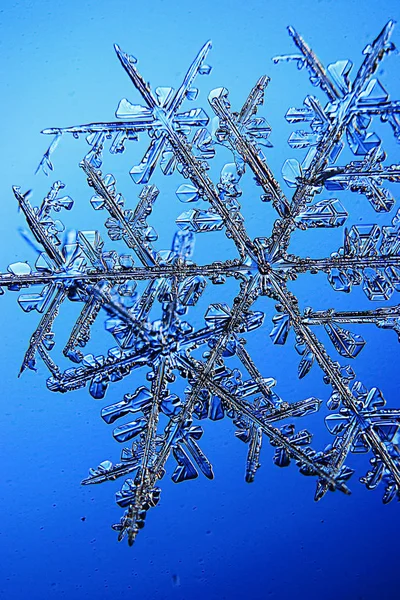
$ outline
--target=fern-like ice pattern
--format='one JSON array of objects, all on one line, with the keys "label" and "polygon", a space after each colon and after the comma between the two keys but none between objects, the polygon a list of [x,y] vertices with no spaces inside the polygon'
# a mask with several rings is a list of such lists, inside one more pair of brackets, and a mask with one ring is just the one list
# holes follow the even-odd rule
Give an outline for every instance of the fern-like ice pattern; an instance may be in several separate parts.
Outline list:
[{"label": "fern-like ice pattern", "polygon": [[[176,483],[195,478],[199,472],[212,479],[213,467],[201,448],[202,420],[232,419],[238,438],[247,445],[245,481],[252,482],[257,471],[263,442],[273,446],[273,462],[281,467],[294,463],[302,474],[316,477],[316,501],[333,489],[349,494],[347,483],[354,471],[346,464],[351,452],[368,452],[371,467],[361,480],[370,490],[381,483],[384,503],[400,498],[399,409],[389,409],[379,388],[366,389],[347,362],[355,358],[365,345],[360,326],[368,322],[400,334],[400,305],[346,311],[306,309],[302,312],[288,283],[305,273],[325,272],[334,291],[347,292],[359,284],[370,301],[389,300],[400,287],[400,211],[395,214],[388,225],[364,224],[346,228],[351,192],[364,195],[378,214],[394,210],[393,184],[400,182],[400,164],[389,164],[373,124],[378,116],[400,140],[400,102],[394,101],[374,75],[384,57],[395,49],[390,39],[394,25],[390,20],[375,40],[366,47],[358,71],[349,60],[339,60],[325,68],[296,30],[288,28],[298,54],[274,57],[274,62],[291,61],[308,71],[311,83],[326,95],[326,105],[310,94],[301,108],[289,108],[286,121],[305,126],[290,135],[289,146],[306,151],[302,161],[290,157],[283,165],[282,176],[288,187],[284,192],[268,165],[270,126],[258,113],[270,78],[261,76],[240,109],[232,110],[227,89],[218,87],[209,94],[209,116],[202,108],[182,109],[185,102],[197,100],[196,79],[212,70],[205,62],[212,43],[207,42],[192,63],[179,89],[150,87],[138,70],[136,59],[115,46],[117,56],[144,104],[120,100],[115,121],[44,130],[54,137],[39,166],[48,174],[53,170],[52,153],[63,135],[84,136],[90,148],[80,165],[91,189],[93,210],[106,212],[105,226],[111,241],[126,244],[124,253],[106,247],[97,231],[71,231],[62,237],[63,226],[54,215],[73,206],[70,196],[62,196],[64,184],[55,181],[43,202],[35,208],[17,186],[13,191],[40,253],[33,268],[25,262],[13,263],[0,277],[0,290],[23,291],[18,300],[23,311],[37,310],[41,317],[22,362],[21,371],[35,369],[39,357],[51,373],[46,384],[51,391],[68,392],[87,386],[93,398],[102,399],[111,384],[126,378],[137,368],[145,375],[144,384],[101,410],[103,421],[114,426],[113,437],[124,446],[119,463],[106,460],[91,470],[83,485],[124,478],[116,499],[125,512],[115,529],[132,544],[145,522],[147,511],[158,503],[167,460],[172,456],[176,466],[171,478]],[[254,302],[263,295],[276,305],[270,336],[274,344],[283,345],[292,333],[299,356],[298,377],[304,378],[316,362],[330,390],[326,426],[333,437],[323,451],[312,448],[312,433],[303,428],[303,418],[319,410],[322,401],[314,397],[288,402],[275,392],[276,381],[258,368],[245,346],[252,331],[263,326],[264,314],[253,309]],[[166,176],[177,170],[183,180],[176,193],[180,201],[195,205],[176,217],[177,230],[170,251],[160,251],[150,217],[160,192],[150,181],[157,166]],[[249,236],[238,199],[240,179],[246,170],[252,172],[262,201],[271,202],[277,217],[270,231],[254,239]],[[122,153],[141,135],[149,137],[149,146],[141,162],[129,171],[136,186],[138,201],[125,202],[112,175],[102,172],[103,152]],[[292,232],[309,228],[343,228],[343,245],[325,258],[309,258],[288,253]],[[195,235],[223,230],[236,247],[237,258],[200,265],[193,261]],[[204,315],[204,325],[196,328],[187,319],[208,284],[223,284],[228,276],[238,280],[238,292],[232,304],[212,303]],[[62,352],[74,365],[63,371],[54,358],[53,324],[65,301],[80,303],[81,311]],[[113,343],[103,356],[84,353],[94,321],[102,318]],[[217,184],[210,179],[209,164],[222,144],[231,151],[234,161],[224,166]],[[345,360],[343,365],[333,358],[314,332],[323,327],[332,343],[331,350]],[[186,381],[183,394],[173,393],[176,377]],[[346,146],[356,158],[347,164],[341,161]],[[323,199],[324,190],[337,192],[338,198]],[[153,318],[155,306],[159,306],[160,318]],[[302,424],[295,430],[294,419]]]}]

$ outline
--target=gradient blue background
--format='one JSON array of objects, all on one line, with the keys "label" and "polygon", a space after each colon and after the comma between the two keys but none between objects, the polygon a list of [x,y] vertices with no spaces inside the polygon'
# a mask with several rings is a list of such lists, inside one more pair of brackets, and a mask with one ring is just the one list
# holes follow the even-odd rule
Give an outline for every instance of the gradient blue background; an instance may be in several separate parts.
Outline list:
[{"label": "gradient blue background", "polygon": [[[382,600],[400,597],[398,568],[399,506],[382,506],[380,492],[367,492],[353,476],[351,498],[331,493],[319,505],[313,502],[315,480],[301,477],[294,467],[282,470],[272,466],[270,449],[265,443],[260,470],[253,485],[244,484],[245,446],[234,438],[231,422],[206,423],[203,447],[215,466],[215,481],[201,479],[176,486],[166,477],[162,483],[162,503],[149,514],[147,525],[133,548],[118,543],[110,526],[121,514],[113,502],[118,483],[83,489],[79,484],[88,469],[106,458],[117,459],[119,449],[99,415],[100,407],[85,390],[63,396],[46,391],[44,369],[17,379],[18,369],[38,316],[24,315],[16,304],[17,296],[10,292],[1,298],[1,444],[0,597],[7,599],[137,599],[215,600],[245,598],[264,600],[272,598]],[[16,231],[23,224],[11,192],[12,184],[33,189],[38,202],[52,181],[33,173],[49,140],[38,134],[44,128],[111,119],[121,96],[139,102],[111,47],[114,42],[138,57],[140,70],[153,85],[178,85],[189,63],[205,40],[213,39],[212,76],[200,80],[201,100],[205,106],[208,90],[221,85],[230,88],[233,107],[238,109],[258,77],[265,72],[273,78],[261,112],[272,125],[274,150],[268,153],[268,161],[277,174],[284,159],[295,154],[285,143],[291,129],[283,119],[288,106],[300,106],[305,93],[316,93],[305,74],[291,65],[273,66],[271,56],[294,50],[285,28],[289,23],[298,29],[325,64],[347,57],[359,64],[363,47],[373,39],[388,19],[399,17],[398,3],[369,1],[209,1],[97,2],[3,1],[0,5],[0,52],[2,136],[0,190],[0,240],[1,270],[16,260],[34,257]],[[278,393],[292,401],[312,395],[326,399],[328,392],[317,366],[303,382],[296,381],[297,358],[289,342],[287,348],[273,348],[267,334],[268,328],[253,335],[248,345],[263,374],[278,378]],[[390,406],[399,406],[398,342],[394,333],[367,326],[363,331],[368,342],[354,368],[367,386],[380,385]],[[84,178],[77,165],[84,153],[84,142],[63,141],[55,156],[55,177],[64,180],[77,205],[66,223],[85,229],[101,223],[89,208]],[[292,286],[303,306],[344,308],[367,305],[361,290],[349,296],[331,293],[324,277],[306,277]],[[180,177],[167,181],[157,174],[162,201],[150,221],[160,230],[160,247],[168,247],[172,229],[164,222],[184,208],[172,198]],[[312,256],[326,255],[340,245],[343,233],[310,232],[293,238],[293,251]],[[248,179],[244,183],[243,209],[252,235],[268,235],[274,215],[252,195]],[[137,192],[126,173],[145,146],[131,147],[123,158],[105,157],[133,205]],[[355,222],[388,222],[375,215],[366,199],[347,196],[343,201]],[[395,99],[400,98],[398,55],[387,59],[379,73]],[[320,414],[307,420],[318,448],[330,441]],[[67,335],[73,313],[67,307],[55,329],[61,335]],[[384,134],[390,162],[399,162],[399,153],[387,130]],[[219,302],[233,295],[229,286],[225,297],[224,288],[212,288],[207,298]],[[106,396],[115,402],[129,386],[126,381]],[[222,256],[230,254],[224,236],[212,248]],[[359,476],[368,469],[365,457],[352,460]],[[274,312],[270,302],[263,304],[268,319]],[[199,263],[207,250],[199,240]],[[101,339],[91,350],[104,351]],[[143,381],[141,375],[135,375],[136,386]],[[399,29],[393,37],[400,47]]]}]

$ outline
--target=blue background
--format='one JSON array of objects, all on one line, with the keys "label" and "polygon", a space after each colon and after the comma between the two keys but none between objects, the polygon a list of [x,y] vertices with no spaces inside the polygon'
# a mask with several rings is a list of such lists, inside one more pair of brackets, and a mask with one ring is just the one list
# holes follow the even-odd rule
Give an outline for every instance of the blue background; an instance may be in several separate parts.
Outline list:
[{"label": "blue background", "polygon": [[[382,506],[380,492],[368,492],[356,481],[367,469],[367,458],[351,459],[358,472],[351,481],[352,497],[330,494],[319,504],[313,502],[315,480],[299,476],[295,467],[280,470],[272,465],[270,449],[265,442],[261,467],[252,486],[244,483],[245,446],[235,439],[231,422],[206,423],[203,447],[215,466],[215,481],[200,479],[176,486],[165,476],[160,506],[150,512],[146,525],[133,548],[118,543],[109,525],[118,520],[121,512],[113,503],[118,484],[82,488],[79,484],[89,468],[107,458],[118,460],[118,447],[99,416],[100,406],[85,390],[61,396],[46,391],[44,368],[17,379],[17,372],[38,316],[21,312],[11,291],[1,298],[1,448],[0,595],[8,599],[174,599],[301,598],[387,599],[400,597],[398,570],[399,510],[397,505]],[[288,106],[300,106],[306,93],[319,94],[293,65],[272,65],[271,56],[295,51],[285,27],[295,25],[325,64],[349,57],[359,66],[363,47],[375,37],[388,19],[399,17],[398,3],[369,1],[217,1],[89,2],[4,2],[0,10],[0,53],[2,134],[0,189],[0,250],[2,271],[10,262],[35,258],[16,231],[23,223],[10,190],[13,184],[33,189],[38,203],[53,180],[33,173],[49,141],[38,133],[44,128],[112,119],[120,97],[140,102],[112,49],[113,42],[140,58],[139,68],[152,85],[177,85],[203,42],[211,38],[214,46],[208,61],[214,66],[211,76],[200,80],[201,100],[205,108],[208,91],[217,86],[228,86],[233,107],[238,110],[258,77],[265,72],[272,78],[261,113],[271,122],[274,148],[267,153],[269,163],[277,175],[285,158],[296,154],[285,144],[291,128],[283,119]],[[291,401],[314,395],[326,400],[328,392],[317,366],[303,382],[296,381],[297,361],[291,339],[283,349],[271,346],[267,328],[253,333],[248,345],[263,374],[278,379],[277,393]],[[398,344],[395,333],[368,326],[362,331],[369,343],[355,363],[357,375],[368,387],[381,386],[390,407],[399,404]],[[84,153],[84,143],[65,139],[55,153],[55,178],[61,178],[77,204],[65,224],[85,229],[102,226],[88,204],[89,195],[78,163]],[[350,296],[331,293],[323,275],[304,278],[292,285],[303,307],[324,308],[366,307],[366,299],[358,288]],[[161,190],[161,199],[150,221],[160,232],[160,247],[167,247],[172,236],[171,215],[186,209],[173,198],[180,176],[167,180],[157,171],[155,181]],[[270,208],[251,195],[250,177],[243,182],[243,211],[252,235],[269,235],[274,216]],[[341,244],[342,231],[329,233],[309,232],[294,235],[293,251],[312,256],[327,255]],[[145,147],[145,142],[129,148],[123,158],[104,157],[133,207],[137,193],[127,173]],[[388,216],[378,218],[365,198],[346,195],[341,198],[351,215],[351,222],[389,222]],[[397,55],[386,58],[379,74],[395,99],[400,98]],[[209,301],[229,301],[235,291],[230,283],[226,288],[210,288],[194,319],[199,323]],[[314,433],[316,448],[330,441],[322,420],[323,413],[309,418],[307,424]],[[66,336],[74,317],[72,308],[66,307],[56,326],[57,335]],[[211,247],[213,259],[230,256],[230,245],[222,234]],[[399,162],[399,151],[386,128],[383,134],[390,163]],[[126,381],[110,391],[106,400],[117,401],[128,388]],[[91,351],[104,352],[103,334],[99,327]],[[211,248],[199,239],[197,259],[202,263]],[[270,302],[263,303],[267,321],[274,312]],[[131,387],[143,383],[143,374],[137,374]],[[393,38],[400,45],[398,29]]]}]

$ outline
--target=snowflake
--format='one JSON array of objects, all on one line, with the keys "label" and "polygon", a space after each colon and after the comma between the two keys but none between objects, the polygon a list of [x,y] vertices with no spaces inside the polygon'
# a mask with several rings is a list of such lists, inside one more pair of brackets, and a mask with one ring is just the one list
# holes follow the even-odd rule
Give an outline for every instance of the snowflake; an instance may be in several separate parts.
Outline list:
[{"label": "snowflake", "polygon": [[[102,419],[110,425],[126,417],[113,431],[114,438],[124,445],[120,462],[114,464],[107,460],[89,472],[85,485],[126,477],[115,500],[126,512],[114,529],[132,545],[149,509],[158,503],[166,462],[172,453],[177,465],[171,476],[176,483],[198,477],[198,471],[212,479],[213,467],[198,443],[204,431],[197,421],[230,418],[236,427],[236,436],[247,444],[246,481],[252,482],[258,468],[263,438],[274,448],[273,462],[281,468],[294,461],[302,474],[317,477],[316,501],[334,489],[349,494],[347,483],[354,471],[344,463],[352,451],[369,453],[371,466],[361,480],[370,490],[382,482],[384,503],[400,498],[399,409],[387,409],[380,389],[366,389],[348,364],[342,365],[330,356],[314,329],[322,325],[340,357],[353,360],[366,345],[362,336],[343,327],[371,323],[400,333],[400,306],[348,311],[300,309],[298,301],[287,285],[303,273],[326,273],[333,290],[346,293],[359,284],[370,301],[388,300],[400,287],[400,210],[387,226],[360,224],[343,230],[343,246],[326,258],[306,258],[289,253],[289,244],[295,230],[344,227],[348,214],[339,198],[316,199],[324,190],[364,194],[378,214],[389,212],[395,204],[389,185],[400,181],[400,164],[388,165],[379,135],[371,130],[374,115],[390,125],[396,138],[400,139],[400,103],[392,101],[381,83],[373,76],[384,56],[395,49],[390,39],[394,24],[390,20],[372,44],[365,47],[363,63],[351,79],[352,63],[342,59],[325,68],[303,39],[292,27],[288,29],[299,54],[274,57],[274,62],[293,61],[308,71],[311,83],[328,97],[324,107],[315,96],[307,96],[301,109],[290,108],[285,116],[289,123],[305,122],[309,129],[292,132],[288,144],[294,149],[306,149],[304,160],[287,159],[281,173],[293,195],[287,196],[274,176],[261,146],[270,147],[271,128],[263,117],[256,116],[270,79],[261,76],[239,112],[232,112],[226,88],[213,89],[207,100],[215,116],[211,123],[202,107],[181,112],[184,100],[195,101],[199,91],[192,86],[198,75],[207,75],[212,69],[204,62],[212,44],[207,42],[192,63],[179,89],[150,87],[138,72],[135,59],[114,46],[119,60],[143,100],[144,106],[122,99],[115,113],[118,121],[44,130],[55,137],[39,165],[47,174],[54,169],[50,158],[62,135],[85,136],[90,148],[81,164],[93,193],[91,207],[109,213],[105,225],[112,243],[126,245],[129,251],[106,250],[98,231],[70,231],[62,238],[63,225],[51,215],[74,206],[70,197],[61,194],[65,184],[55,182],[39,207],[33,207],[17,186],[13,190],[39,253],[33,269],[25,262],[13,263],[0,278],[0,289],[18,290],[39,286],[39,293],[22,293],[17,300],[24,311],[35,310],[42,314],[20,368],[35,369],[38,355],[51,373],[46,385],[51,391],[66,392],[87,386],[93,398],[102,399],[109,385],[125,378],[136,369],[145,370],[148,383],[101,410]],[[253,310],[253,304],[261,296],[271,299],[277,307],[270,336],[274,344],[284,345],[292,330],[299,358],[298,375],[305,378],[315,361],[322,371],[324,382],[331,387],[326,425],[333,438],[321,452],[311,447],[312,434],[306,429],[296,430],[291,421],[318,411],[322,401],[314,397],[294,402],[283,401],[274,390],[276,380],[261,373],[246,348],[246,334],[263,326],[264,312]],[[170,251],[156,249],[157,233],[148,222],[159,193],[149,181],[158,163],[165,176],[177,171],[185,179],[176,192],[181,202],[201,203],[180,215]],[[141,187],[136,208],[127,208],[113,176],[101,172],[104,146],[113,154],[123,153],[128,142],[137,141],[140,134],[148,135],[151,141],[142,161],[130,170],[133,181]],[[241,211],[239,182],[246,171],[252,172],[263,202],[270,202],[277,215],[269,236],[250,239]],[[196,234],[223,230],[236,247],[237,258],[200,265],[192,261]],[[206,310],[204,327],[196,328],[186,320],[209,283],[222,285],[228,276],[238,280],[239,291],[232,304],[214,303]],[[75,365],[63,371],[53,358],[54,322],[65,300],[83,305],[62,353]],[[94,321],[104,314],[106,331],[116,340],[104,355],[83,354]],[[208,167],[221,145],[230,150],[234,160],[223,167],[218,184],[212,183]],[[346,147],[357,159],[337,167]],[[172,393],[177,376],[185,383],[183,394]]]}]

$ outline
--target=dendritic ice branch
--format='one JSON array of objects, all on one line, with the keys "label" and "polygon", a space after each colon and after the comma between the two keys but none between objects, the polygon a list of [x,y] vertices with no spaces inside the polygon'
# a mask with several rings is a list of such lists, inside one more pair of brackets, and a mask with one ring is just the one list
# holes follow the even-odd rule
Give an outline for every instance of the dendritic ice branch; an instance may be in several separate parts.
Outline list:
[{"label": "dendritic ice branch", "polygon": [[[208,94],[209,114],[201,107],[181,111],[184,101],[197,101],[196,78],[211,71],[205,61],[212,44],[208,41],[195,58],[177,91],[165,86],[153,90],[139,72],[136,59],[115,46],[116,54],[144,105],[121,99],[114,121],[43,130],[54,137],[39,166],[47,174],[53,170],[52,154],[63,135],[84,136],[90,148],[80,164],[90,188],[92,209],[106,212],[105,228],[114,247],[107,250],[98,230],[62,232],[64,228],[54,213],[73,208],[73,199],[60,195],[65,185],[57,180],[39,206],[32,207],[29,196],[14,186],[14,195],[26,219],[38,256],[34,267],[25,262],[12,263],[0,277],[0,290],[22,291],[18,300],[23,311],[38,311],[40,318],[22,362],[21,371],[36,368],[39,357],[50,372],[47,385],[51,391],[68,392],[87,386],[93,398],[102,399],[110,386],[140,369],[146,384],[128,389],[122,399],[102,408],[103,421],[114,426],[113,437],[124,445],[120,462],[104,461],[90,471],[84,485],[125,478],[115,500],[126,511],[114,529],[132,545],[148,511],[160,501],[160,483],[171,455],[176,464],[171,479],[176,483],[195,478],[200,472],[212,480],[213,466],[201,448],[202,420],[232,419],[238,438],[247,445],[245,480],[252,483],[258,469],[263,441],[273,447],[273,462],[282,468],[294,462],[301,474],[317,477],[315,500],[336,489],[346,494],[353,469],[347,465],[352,452],[367,452],[371,467],[360,480],[369,490],[382,482],[384,503],[400,498],[399,409],[388,408],[379,388],[366,389],[349,364],[340,364],[336,356],[353,361],[367,343],[359,332],[363,323],[400,332],[400,305],[358,310],[300,308],[291,283],[305,273],[326,273],[334,292],[350,292],[353,286],[361,285],[368,301],[388,301],[400,288],[400,210],[385,224],[347,224],[353,193],[364,195],[377,213],[395,212],[394,184],[400,183],[400,164],[389,164],[380,138],[372,128],[376,118],[389,125],[395,137],[400,140],[400,102],[393,100],[374,74],[383,58],[395,49],[390,39],[394,25],[390,20],[375,40],[364,49],[362,64],[352,77],[352,62],[341,59],[325,68],[300,35],[288,27],[298,54],[275,57],[274,62],[295,61],[300,69],[305,67],[321,98],[307,96],[301,109],[290,108],[285,115],[289,124],[303,123],[305,129],[294,131],[288,141],[292,149],[307,150],[302,161],[289,157],[281,168],[285,191],[268,164],[271,128],[259,113],[270,78],[261,75],[239,111],[232,110],[227,88],[214,89]],[[252,305],[263,298],[272,300],[276,308],[270,335],[273,344],[284,345],[292,331],[299,357],[298,376],[304,378],[316,362],[329,389],[325,424],[333,437],[322,451],[312,447],[312,433],[292,423],[320,410],[323,400],[313,397],[287,402],[276,393],[273,373],[262,373],[245,345],[254,330],[265,327],[264,314]],[[179,201],[198,205],[175,217],[177,228],[170,250],[159,250],[151,214],[160,194],[152,182],[158,165],[164,176],[176,172],[182,180],[176,192]],[[141,135],[149,137],[149,145],[141,162],[130,169],[138,201],[126,203],[113,176],[102,172],[105,147],[113,154],[125,152]],[[256,196],[274,207],[276,219],[262,237],[251,238],[239,205],[240,181],[247,171],[254,175]],[[343,228],[343,245],[315,258],[289,253],[292,234],[311,228]],[[212,235],[223,230],[234,246],[237,258],[203,264],[193,262],[195,237],[200,234]],[[236,279],[238,291],[232,303],[210,303],[201,326],[191,324],[188,315],[198,315],[197,304],[208,285],[221,285],[230,277]],[[67,300],[81,307],[59,359],[55,357],[53,325]],[[95,321],[103,321],[111,343],[102,354],[86,353]],[[222,145],[232,153],[232,161],[222,168],[219,182],[212,182],[208,164],[218,156]],[[333,345],[327,349],[317,333],[323,328]],[[338,193],[341,198],[321,197],[325,191]],[[67,369],[61,365],[66,359],[74,364]],[[355,160],[342,159],[351,152]]]}]

